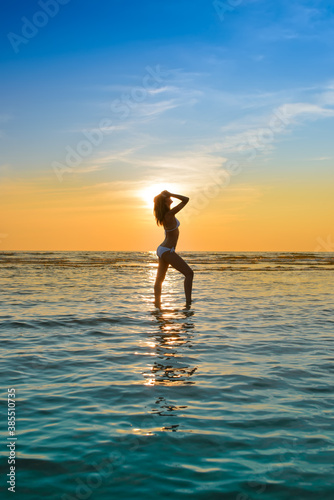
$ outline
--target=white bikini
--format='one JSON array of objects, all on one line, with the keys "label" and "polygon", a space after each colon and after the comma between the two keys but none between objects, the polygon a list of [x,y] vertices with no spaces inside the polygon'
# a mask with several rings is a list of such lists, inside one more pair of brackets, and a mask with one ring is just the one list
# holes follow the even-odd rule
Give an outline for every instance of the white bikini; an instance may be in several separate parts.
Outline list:
[{"label": "white bikini", "polygon": [[[156,252],[158,257],[161,258],[162,254],[167,251],[174,252],[175,252],[175,247],[170,248],[159,245]],[[165,235],[166,237],[166,233],[172,231],[176,230],[180,225],[180,223],[178,219],[176,217],[177,224],[175,228],[171,229],[165,229]]]}]

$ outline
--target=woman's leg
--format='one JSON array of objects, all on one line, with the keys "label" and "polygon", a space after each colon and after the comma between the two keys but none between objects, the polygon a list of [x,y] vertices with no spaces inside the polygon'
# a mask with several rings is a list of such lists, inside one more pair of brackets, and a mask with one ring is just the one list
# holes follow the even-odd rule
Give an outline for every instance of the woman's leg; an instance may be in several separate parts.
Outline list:
[{"label": "woman's leg", "polygon": [[192,286],[194,273],[192,269],[189,266],[177,253],[173,252],[165,252],[162,256],[162,258],[166,263],[171,265],[185,276],[184,284],[184,288],[186,300],[186,304],[188,307],[191,303]]},{"label": "woman's leg", "polygon": [[[160,308],[161,304],[161,294],[162,284],[165,278],[165,277],[169,264],[165,262],[162,258],[159,258],[159,262],[156,279],[154,287],[155,299],[155,307],[156,307]],[[164,252],[167,253],[171,253],[169,252]]]}]

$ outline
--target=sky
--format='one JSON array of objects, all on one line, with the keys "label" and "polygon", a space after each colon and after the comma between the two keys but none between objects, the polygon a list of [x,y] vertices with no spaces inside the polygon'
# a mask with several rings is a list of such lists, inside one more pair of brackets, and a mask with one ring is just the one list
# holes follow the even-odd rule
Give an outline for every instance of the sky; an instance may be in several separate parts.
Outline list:
[{"label": "sky", "polygon": [[153,197],[164,189],[190,197],[188,205],[177,215],[181,223],[178,251],[334,251],[333,213],[334,37],[334,7],[331,1],[303,0],[194,0],[39,0],[3,0],[0,24],[0,149],[0,251],[19,250],[154,251],[164,238],[163,230],[156,225],[153,215]]}]

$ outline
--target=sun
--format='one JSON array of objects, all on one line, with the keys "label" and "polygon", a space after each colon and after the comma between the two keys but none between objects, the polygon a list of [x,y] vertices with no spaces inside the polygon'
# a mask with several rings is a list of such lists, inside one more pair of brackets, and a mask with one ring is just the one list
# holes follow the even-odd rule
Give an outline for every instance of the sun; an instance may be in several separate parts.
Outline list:
[{"label": "sun", "polygon": [[140,197],[145,203],[148,208],[153,208],[154,202],[154,197],[158,195],[160,193],[165,190],[167,190],[172,193],[178,193],[179,189],[177,185],[168,183],[160,183],[158,184],[151,184],[148,186],[139,191],[139,193],[138,193]]}]

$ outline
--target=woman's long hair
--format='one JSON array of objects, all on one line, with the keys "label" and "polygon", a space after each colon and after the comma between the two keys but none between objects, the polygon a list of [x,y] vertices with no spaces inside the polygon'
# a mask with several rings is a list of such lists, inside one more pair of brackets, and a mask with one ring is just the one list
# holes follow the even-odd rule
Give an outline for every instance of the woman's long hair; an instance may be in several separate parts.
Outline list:
[{"label": "woman's long hair", "polygon": [[165,215],[169,210],[165,203],[166,197],[161,194],[158,194],[154,199],[154,209],[153,211],[156,219],[157,225],[163,225],[163,220]]}]

